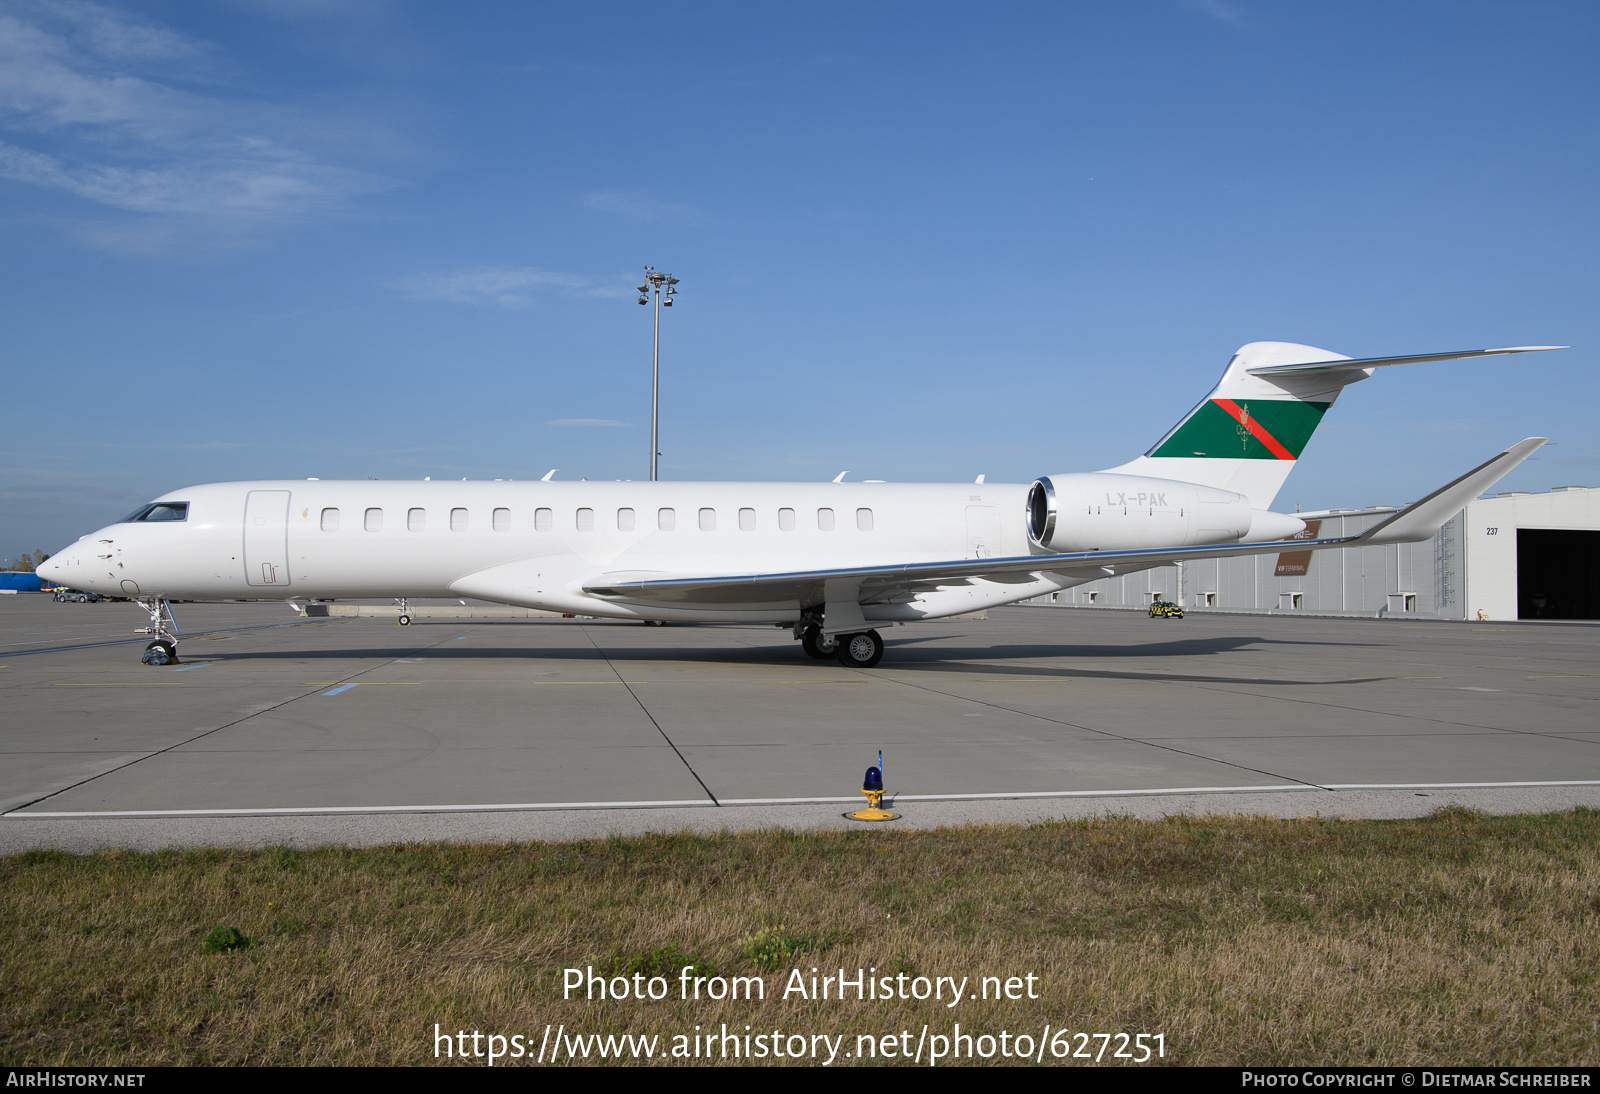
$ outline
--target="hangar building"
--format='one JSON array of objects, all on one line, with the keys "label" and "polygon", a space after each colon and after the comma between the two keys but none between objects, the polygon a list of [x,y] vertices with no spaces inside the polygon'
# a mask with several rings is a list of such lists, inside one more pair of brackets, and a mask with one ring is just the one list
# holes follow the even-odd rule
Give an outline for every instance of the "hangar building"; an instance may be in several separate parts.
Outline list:
[{"label": "hangar building", "polygon": [[[1181,563],[1099,580],[1028,602],[1061,607],[1140,608],[1157,599],[1179,602],[1186,611],[1271,612],[1364,616],[1406,614],[1449,619],[1600,619],[1600,490],[1571,485],[1542,493],[1516,491],[1478,498],[1443,526],[1430,542],[1306,552],[1286,548],[1281,553]],[[1393,506],[1297,514],[1308,522],[1307,539],[1354,536],[1397,511]]]}]

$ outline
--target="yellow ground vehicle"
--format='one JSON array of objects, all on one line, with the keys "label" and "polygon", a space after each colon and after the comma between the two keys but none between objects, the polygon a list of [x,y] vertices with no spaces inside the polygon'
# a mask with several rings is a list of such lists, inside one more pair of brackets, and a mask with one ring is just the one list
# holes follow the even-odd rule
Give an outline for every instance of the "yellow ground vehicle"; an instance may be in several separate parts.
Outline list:
[{"label": "yellow ground vehicle", "polygon": [[1180,619],[1184,617],[1184,612],[1178,604],[1166,601],[1156,600],[1151,603],[1148,610],[1151,618],[1163,617]]}]

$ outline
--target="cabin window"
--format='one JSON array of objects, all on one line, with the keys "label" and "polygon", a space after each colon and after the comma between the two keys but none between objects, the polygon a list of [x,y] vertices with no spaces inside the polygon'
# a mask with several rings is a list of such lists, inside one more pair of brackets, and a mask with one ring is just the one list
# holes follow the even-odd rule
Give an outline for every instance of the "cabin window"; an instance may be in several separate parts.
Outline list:
[{"label": "cabin window", "polygon": [[739,528],[743,531],[753,531],[756,527],[756,511],[752,508],[741,508],[739,511]]},{"label": "cabin window", "polygon": [[450,513],[450,531],[455,532],[465,532],[468,527],[468,510],[464,508],[453,508]]},{"label": "cabin window", "polygon": [[412,532],[421,532],[425,530],[426,522],[426,510],[422,508],[410,508],[407,515],[407,529]]},{"label": "cabin window", "polygon": [[711,531],[715,530],[716,524],[716,511],[712,508],[700,508],[698,516],[698,521],[700,530],[705,531]]},{"label": "cabin window", "polygon": [[576,526],[578,531],[583,532],[588,532],[593,530],[594,526],[594,512],[592,508],[578,508],[576,515]]},{"label": "cabin window", "polygon": [[509,530],[511,514],[509,508],[494,508],[492,515],[492,526],[494,532],[505,532]]},{"label": "cabin window", "polygon": [[822,508],[817,511],[817,525],[819,530],[826,531],[834,531],[835,523],[834,511],[830,508]]},{"label": "cabin window", "polygon": [[869,508],[858,508],[856,511],[856,522],[859,531],[873,531],[874,523],[873,511]]},{"label": "cabin window", "polygon": [[792,531],[795,527],[795,511],[791,508],[781,508],[778,512],[778,522],[780,530],[787,531]]},{"label": "cabin window", "polygon": [[334,532],[338,530],[341,511],[337,508],[325,508],[321,511],[320,526],[323,532]]},{"label": "cabin window", "polygon": [[675,529],[675,510],[670,508],[663,508],[658,510],[658,528],[663,531],[671,531]]},{"label": "cabin window", "polygon": [[537,508],[535,514],[535,529],[538,531],[549,531],[553,526],[553,511],[549,508]]},{"label": "cabin window", "polygon": [[379,508],[369,508],[365,510],[364,521],[364,529],[369,532],[377,532],[381,531],[383,520],[383,510]]},{"label": "cabin window", "polygon": [[625,532],[630,532],[634,530],[635,526],[635,513],[633,509],[629,508],[622,508],[617,511],[617,530]]}]

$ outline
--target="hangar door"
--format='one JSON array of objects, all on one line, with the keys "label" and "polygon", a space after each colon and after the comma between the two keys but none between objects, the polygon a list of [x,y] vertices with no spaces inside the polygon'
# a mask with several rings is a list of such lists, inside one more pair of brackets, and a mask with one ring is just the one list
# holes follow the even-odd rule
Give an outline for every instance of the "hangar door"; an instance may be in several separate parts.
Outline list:
[{"label": "hangar door", "polygon": [[1600,531],[1530,529],[1517,529],[1518,614],[1519,619],[1600,619]]},{"label": "hangar door", "polygon": [[287,586],[290,582],[287,549],[287,524],[290,490],[254,490],[247,493],[244,520],[243,552],[246,583],[252,586]]}]

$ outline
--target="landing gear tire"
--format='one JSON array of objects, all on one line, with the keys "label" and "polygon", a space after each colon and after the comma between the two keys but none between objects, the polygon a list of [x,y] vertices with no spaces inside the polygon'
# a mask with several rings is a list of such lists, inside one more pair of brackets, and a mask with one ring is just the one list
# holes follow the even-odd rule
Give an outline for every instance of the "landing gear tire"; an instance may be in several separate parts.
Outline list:
[{"label": "landing gear tire", "polygon": [[839,641],[835,636],[823,636],[818,627],[809,627],[803,632],[801,640],[803,649],[807,655],[815,659],[824,660],[834,659],[838,655]]},{"label": "landing gear tire", "polygon": [[397,623],[401,626],[409,626],[412,621],[411,616],[407,614],[403,614],[398,617]]},{"label": "landing gear tire", "polygon": [[662,620],[647,620],[649,619],[643,621],[645,626],[652,627],[663,627],[666,625],[666,621]]},{"label": "landing gear tire", "polygon": [[149,643],[141,658],[142,664],[158,667],[178,663],[175,645],[168,641],[154,641]]},{"label": "landing gear tire", "polygon": [[839,636],[837,644],[837,658],[840,664],[848,668],[869,668],[875,666],[881,660],[884,650],[884,644],[880,635],[874,629],[868,631],[849,635]]}]

